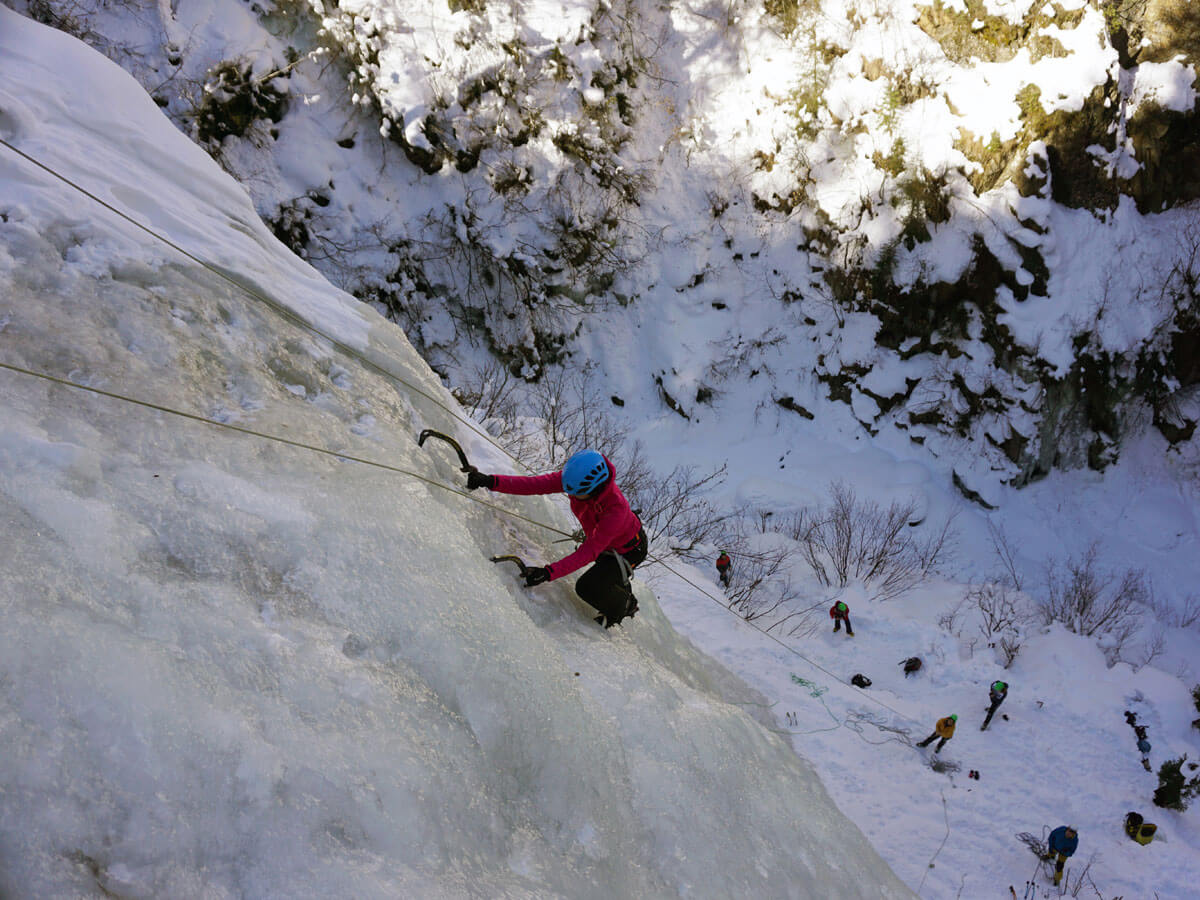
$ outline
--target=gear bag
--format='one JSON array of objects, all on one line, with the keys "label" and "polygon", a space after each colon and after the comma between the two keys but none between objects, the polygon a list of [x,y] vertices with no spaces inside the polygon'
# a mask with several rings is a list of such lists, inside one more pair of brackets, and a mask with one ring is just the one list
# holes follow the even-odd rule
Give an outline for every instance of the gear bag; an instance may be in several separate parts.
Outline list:
[{"label": "gear bag", "polygon": [[1125,819],[1125,830],[1128,836],[1140,844],[1146,845],[1151,842],[1157,829],[1157,825],[1150,823],[1145,823],[1143,817],[1135,812],[1129,812]]},{"label": "gear bag", "polygon": [[864,675],[860,673],[856,673],[851,679],[851,684],[860,688],[868,688],[872,683],[872,681]]}]

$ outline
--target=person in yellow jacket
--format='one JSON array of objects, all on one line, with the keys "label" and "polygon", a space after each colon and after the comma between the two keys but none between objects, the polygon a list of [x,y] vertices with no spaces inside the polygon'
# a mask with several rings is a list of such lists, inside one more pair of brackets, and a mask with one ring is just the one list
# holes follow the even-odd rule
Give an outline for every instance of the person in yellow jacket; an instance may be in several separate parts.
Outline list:
[{"label": "person in yellow jacket", "polygon": [[929,735],[926,739],[918,743],[917,746],[922,747],[928,746],[931,742],[940,737],[940,741],[934,749],[935,754],[943,748],[947,741],[953,737],[957,720],[957,714],[951,714],[951,715],[938,720],[936,724],[934,732]]}]

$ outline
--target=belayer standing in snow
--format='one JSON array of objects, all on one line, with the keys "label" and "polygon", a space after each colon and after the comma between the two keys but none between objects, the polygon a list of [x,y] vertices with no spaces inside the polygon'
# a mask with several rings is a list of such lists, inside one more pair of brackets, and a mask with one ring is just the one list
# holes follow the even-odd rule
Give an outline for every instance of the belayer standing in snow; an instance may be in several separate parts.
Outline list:
[{"label": "belayer standing in snow", "polygon": [[928,746],[934,740],[940,737],[940,741],[934,749],[934,753],[939,752],[949,740],[953,737],[957,720],[957,714],[952,714],[937,721],[934,732],[916,745],[920,747]]},{"label": "belayer standing in snow", "polygon": [[1064,825],[1055,829],[1050,833],[1048,841],[1048,851],[1044,858],[1048,860],[1055,859],[1055,873],[1053,883],[1058,886],[1062,877],[1065,861],[1075,853],[1078,845],[1078,837],[1076,829],[1069,825]]},{"label": "belayer standing in snow", "polygon": [[834,621],[833,632],[839,632],[843,620],[845,623],[847,636],[854,636],[849,616],[848,605],[841,601],[837,601],[830,607],[829,614]]},{"label": "belayer standing in snow", "polygon": [[990,705],[980,730],[986,730],[995,712],[1006,698],[1008,689],[1007,683],[1002,681],[997,681],[992,683],[989,691]]},{"label": "belayer standing in snow", "polygon": [[530,587],[564,577],[591,563],[595,564],[578,579],[575,589],[578,596],[601,614],[595,620],[608,628],[637,612],[637,603],[630,586],[631,571],[645,559],[648,551],[647,537],[640,521],[616,483],[613,464],[597,450],[585,449],[571,456],[561,471],[534,476],[491,475],[472,471],[468,473],[467,486],[471,491],[483,486],[494,492],[518,495],[548,494],[562,492],[568,494],[572,511],[582,526],[585,536],[581,545],[565,557],[544,567],[530,567],[525,571],[526,586]]},{"label": "belayer standing in snow", "polygon": [[731,560],[726,550],[722,550],[714,563],[718,572],[721,583],[724,587],[728,587],[729,583],[731,564]]}]

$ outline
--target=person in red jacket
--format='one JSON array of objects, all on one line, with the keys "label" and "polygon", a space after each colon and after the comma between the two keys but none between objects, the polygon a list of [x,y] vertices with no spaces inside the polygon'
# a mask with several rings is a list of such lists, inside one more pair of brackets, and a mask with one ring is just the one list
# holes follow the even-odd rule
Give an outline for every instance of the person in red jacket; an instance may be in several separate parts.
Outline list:
[{"label": "person in red jacket", "polygon": [[578,579],[575,589],[578,596],[601,614],[595,620],[608,628],[637,612],[637,602],[630,586],[630,574],[647,556],[648,543],[644,528],[616,483],[615,470],[610,460],[597,451],[586,449],[571,456],[561,471],[534,476],[491,475],[477,472],[468,473],[468,490],[484,487],[496,492],[520,495],[546,494],[562,492],[568,494],[571,509],[583,528],[585,539],[573,553],[544,567],[532,567],[526,570],[526,586],[530,587],[564,577],[590,564],[591,568]]},{"label": "person in red jacket", "polygon": [[721,583],[724,587],[728,587],[730,578],[731,560],[726,550],[722,550],[714,563],[718,572]]},{"label": "person in red jacket", "polygon": [[837,601],[829,610],[830,617],[834,619],[834,625],[833,632],[838,632],[843,621],[845,621],[847,636],[854,636],[849,616],[848,605],[841,601]]}]

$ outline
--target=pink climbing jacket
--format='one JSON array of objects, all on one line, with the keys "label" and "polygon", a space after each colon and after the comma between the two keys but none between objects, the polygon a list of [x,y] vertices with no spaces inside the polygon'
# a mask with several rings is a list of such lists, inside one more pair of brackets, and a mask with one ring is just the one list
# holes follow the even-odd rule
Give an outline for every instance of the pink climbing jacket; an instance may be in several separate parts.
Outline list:
[{"label": "pink climbing jacket", "polygon": [[[642,526],[616,482],[616,471],[611,461],[604,456],[610,476],[595,495],[582,499],[569,497],[571,509],[583,528],[586,538],[576,550],[564,558],[546,566],[552,580],[566,576],[593,562],[605,551],[611,549],[624,554],[635,547]],[[535,476],[494,475],[492,491],[517,495],[563,493],[562,472],[557,471]]]}]

